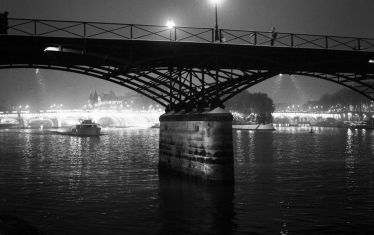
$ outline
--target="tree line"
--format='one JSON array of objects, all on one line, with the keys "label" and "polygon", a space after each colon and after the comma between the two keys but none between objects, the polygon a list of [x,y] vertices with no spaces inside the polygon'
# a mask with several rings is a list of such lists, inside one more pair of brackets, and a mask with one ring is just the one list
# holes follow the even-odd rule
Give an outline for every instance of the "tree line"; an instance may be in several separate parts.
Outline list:
[{"label": "tree line", "polygon": [[339,105],[344,106],[352,105],[354,106],[363,104],[371,102],[370,101],[370,100],[362,95],[350,89],[346,88],[343,89],[337,91],[337,92],[330,94],[327,93],[321,96],[322,97],[318,100],[312,101],[307,102],[304,106],[308,107],[309,106],[322,106],[322,109],[326,110],[333,106]]},{"label": "tree line", "polygon": [[[272,113],[275,109],[272,99],[268,97],[268,95],[264,93],[250,93],[245,91],[237,95],[225,103],[225,108],[231,112],[235,112],[243,114],[243,118],[236,117],[234,114],[234,120],[239,121],[254,121],[258,123],[264,124],[272,122]],[[237,120],[241,118],[243,120]]]}]

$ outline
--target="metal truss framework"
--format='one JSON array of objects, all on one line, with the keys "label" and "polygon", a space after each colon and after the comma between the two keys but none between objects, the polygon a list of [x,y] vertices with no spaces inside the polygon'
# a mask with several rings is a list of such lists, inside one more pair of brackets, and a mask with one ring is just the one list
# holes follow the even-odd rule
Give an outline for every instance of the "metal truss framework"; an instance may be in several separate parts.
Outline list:
[{"label": "metal truss framework", "polygon": [[[344,66],[353,64],[354,60],[340,64],[339,56],[329,55],[332,61],[325,61],[322,57],[332,51],[338,51],[350,54],[344,58],[351,58],[352,53],[363,55],[374,54],[374,39],[285,33],[278,32],[275,39],[267,32],[220,29],[221,41],[214,41],[214,28],[175,27],[170,29],[165,26],[66,21],[27,19],[9,19],[8,35],[0,35],[0,39],[10,36],[8,42],[10,49],[0,48],[5,56],[0,65],[0,69],[15,68],[35,68],[59,70],[87,75],[115,83],[135,91],[155,101],[169,110],[189,110],[210,108],[220,106],[229,99],[252,86],[281,73],[309,76],[333,82],[354,90],[374,101],[374,76],[373,69],[367,67],[369,57],[359,61],[360,68],[345,70]],[[118,42],[133,44],[147,42],[168,41],[161,46],[153,44],[151,50],[154,57],[148,58],[148,54],[134,62],[131,58],[122,58],[123,55],[132,57],[132,47],[127,48],[122,54],[111,51],[112,55],[107,50],[112,43],[117,45],[114,50],[121,50],[124,46]],[[66,49],[75,49],[75,53],[55,52],[61,55],[54,54],[59,60],[51,62],[47,58],[49,54],[42,51],[48,44],[42,38],[58,42],[64,41]],[[182,43],[188,50],[194,47],[196,56],[186,53],[179,57],[173,55],[173,45],[178,45],[180,50]],[[18,36],[26,40],[13,44],[13,40]],[[221,66],[224,60],[218,61],[220,56],[226,58],[225,65]],[[205,53],[196,52],[204,45]],[[170,53],[167,58],[166,53],[159,55],[162,51]],[[291,51],[295,56],[286,57]],[[154,47],[163,49],[153,52]],[[281,48],[270,48],[270,44]],[[227,54],[218,54],[222,50]],[[90,54],[99,54],[90,58]],[[258,58],[265,54],[267,58]],[[232,49],[237,51],[232,56]],[[338,73],[339,70],[350,72]],[[244,52],[248,47],[252,50]],[[374,64],[370,58],[369,63]],[[288,64],[283,62],[288,59]],[[319,67],[319,63],[325,65]],[[297,61],[302,58],[302,62]]]},{"label": "metal truss framework", "polygon": [[[0,65],[0,69],[19,68],[34,68],[58,70],[82,74],[98,78],[121,85],[141,94],[153,100],[166,108],[166,110],[173,110],[178,111],[183,109],[187,111],[196,110],[221,106],[226,101],[243,91],[261,82],[278,75],[281,71],[253,70],[236,70],[220,69],[214,70],[203,68],[160,67],[146,67],[134,69],[133,68],[118,74],[119,68],[110,66],[96,67],[82,66],[84,65],[69,66],[26,64],[14,64],[12,65]],[[299,71],[295,71],[290,74],[313,77],[336,83],[354,90],[372,100],[374,100],[374,74],[356,74],[352,73],[346,74],[331,74]]]}]

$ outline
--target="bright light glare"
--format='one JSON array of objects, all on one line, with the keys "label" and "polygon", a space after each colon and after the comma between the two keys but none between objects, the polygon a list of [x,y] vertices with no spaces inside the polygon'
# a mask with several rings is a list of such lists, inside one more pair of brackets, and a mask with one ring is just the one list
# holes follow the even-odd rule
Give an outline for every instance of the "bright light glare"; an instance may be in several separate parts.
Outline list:
[{"label": "bright light glare", "polygon": [[166,24],[166,26],[170,29],[174,28],[176,26],[173,20],[168,20]]},{"label": "bright light glare", "polygon": [[370,59],[369,62],[370,63],[374,63],[374,59]]},{"label": "bright light glare", "polygon": [[219,5],[224,1],[222,0],[210,0],[211,4],[216,5],[216,4]]},{"label": "bright light glare", "polygon": [[58,47],[46,47],[44,50],[44,52],[51,51],[60,51],[60,48]]}]

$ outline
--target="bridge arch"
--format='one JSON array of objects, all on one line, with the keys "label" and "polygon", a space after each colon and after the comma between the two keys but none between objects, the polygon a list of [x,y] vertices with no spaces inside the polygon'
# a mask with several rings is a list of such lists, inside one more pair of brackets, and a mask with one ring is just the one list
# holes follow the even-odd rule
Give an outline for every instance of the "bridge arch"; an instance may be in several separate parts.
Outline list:
[{"label": "bridge arch", "polygon": [[123,123],[119,119],[115,117],[105,116],[100,116],[102,117],[98,117],[96,121],[102,126],[105,127],[118,126],[122,126],[121,123]]},{"label": "bridge arch", "polygon": [[27,120],[27,126],[29,126],[33,128],[39,128],[41,126],[49,128],[53,127],[57,127],[59,125],[51,119],[42,117],[35,117]]},{"label": "bridge arch", "polygon": [[[374,67],[368,65],[369,58],[374,57],[373,53],[354,52],[327,50],[310,50],[294,48],[279,48],[233,45],[146,41],[116,40],[101,40],[65,38],[39,38],[31,40],[32,46],[27,45],[30,41],[30,37],[2,36],[5,40],[6,44],[4,56],[0,61],[0,69],[19,68],[34,68],[58,70],[82,74],[108,81],[128,88],[147,97],[163,106],[168,110],[193,109],[220,105],[234,96],[250,87],[277,75],[281,73],[308,76],[330,81],[348,87],[374,101]],[[62,45],[60,51],[44,51],[46,47],[53,45]]]},{"label": "bridge arch", "polygon": [[[194,81],[198,80],[201,84],[195,84],[188,88],[186,84],[180,84],[184,86],[183,92],[195,93],[192,95],[182,94],[186,97],[177,97],[178,90],[174,89],[173,101],[177,100],[177,103],[189,104],[193,106],[204,100],[210,102],[214,102],[211,97],[219,96],[221,102],[225,102],[234,96],[247,89],[279,74],[279,70],[275,71],[234,70],[225,70],[223,69],[215,71],[206,69],[187,68],[176,68],[175,70],[183,76],[189,76],[193,73]],[[91,76],[123,86],[141,94],[147,97],[165,107],[168,107],[170,100],[170,92],[165,89],[166,85],[162,83],[163,89],[157,89],[158,93],[149,86],[153,85],[159,85],[156,78],[152,78],[152,75],[156,75],[165,79],[168,75],[168,68],[148,68],[143,71],[139,71],[129,74],[117,75],[113,77],[107,76],[108,72],[115,72],[115,68],[101,68],[77,66],[68,66],[64,67],[57,65],[28,65],[14,65],[7,67],[1,65],[0,69],[15,68],[34,68],[55,70],[76,73]],[[374,80],[374,74],[336,73],[324,73],[295,71],[292,75],[297,75],[311,77],[335,83],[341,85],[361,94],[371,100],[374,100],[374,84],[370,79]],[[208,81],[204,92],[202,85],[203,83],[202,78],[204,75],[209,77],[208,79],[213,80],[216,75],[220,80],[219,84],[214,84],[215,81]],[[145,81],[139,80],[142,75],[149,80]],[[193,89],[193,91],[187,91],[187,89]],[[136,81],[131,81],[132,77]],[[136,76],[131,74],[137,74]]]}]

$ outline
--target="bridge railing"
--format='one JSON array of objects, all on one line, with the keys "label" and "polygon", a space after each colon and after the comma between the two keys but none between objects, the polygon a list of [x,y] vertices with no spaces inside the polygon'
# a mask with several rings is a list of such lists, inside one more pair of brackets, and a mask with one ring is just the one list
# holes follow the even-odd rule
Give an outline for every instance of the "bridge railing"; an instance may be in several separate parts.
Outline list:
[{"label": "bridge railing", "polygon": [[220,40],[215,42],[215,32],[213,28],[175,27],[170,29],[166,26],[130,24],[90,22],[70,21],[41,20],[37,19],[24,19],[10,18],[8,24],[8,35],[15,35],[49,37],[91,38],[99,39],[139,40],[190,42],[203,43],[216,43],[240,45],[265,46],[320,49],[349,50],[374,51],[374,39],[367,38],[347,37],[320,35],[296,34],[278,32],[276,37],[272,37],[270,32],[262,31],[253,31],[222,29],[219,30]]}]

